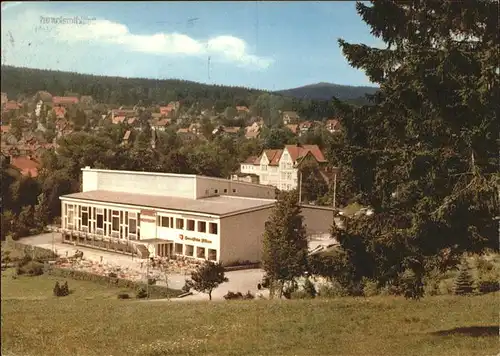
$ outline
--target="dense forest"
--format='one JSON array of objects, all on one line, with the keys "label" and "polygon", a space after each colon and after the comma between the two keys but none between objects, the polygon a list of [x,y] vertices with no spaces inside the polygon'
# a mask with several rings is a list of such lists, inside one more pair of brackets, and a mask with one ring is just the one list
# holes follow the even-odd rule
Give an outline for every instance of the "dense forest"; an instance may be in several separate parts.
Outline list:
[{"label": "dense forest", "polygon": [[367,104],[366,100],[363,100],[366,94],[373,95],[378,91],[378,88],[365,86],[351,86],[326,83],[321,82],[321,83],[314,84],[278,91],[277,93],[287,96],[292,96],[299,99],[330,100],[333,96],[340,100],[350,101],[353,102],[357,101],[361,104]]},{"label": "dense forest", "polygon": [[[92,96],[97,102],[113,105],[160,105],[173,101],[181,101],[184,107],[188,107],[195,103],[202,109],[213,109],[217,112],[223,112],[227,107],[242,106],[250,107],[257,103],[262,107],[271,111],[288,110],[296,111],[304,118],[318,120],[336,114],[329,100],[302,99],[271,92],[241,87],[232,87],[217,85],[211,85],[181,80],[164,80],[99,76],[57,71],[2,66],[1,70],[2,78],[2,91],[7,93],[9,97],[21,100],[31,97],[39,90],[44,90],[59,96],[75,93]],[[362,105],[367,103],[366,99],[357,97],[360,92],[351,92],[348,86],[340,88],[336,91],[339,99],[344,100],[352,104]],[[260,115],[258,111],[254,114]]]}]

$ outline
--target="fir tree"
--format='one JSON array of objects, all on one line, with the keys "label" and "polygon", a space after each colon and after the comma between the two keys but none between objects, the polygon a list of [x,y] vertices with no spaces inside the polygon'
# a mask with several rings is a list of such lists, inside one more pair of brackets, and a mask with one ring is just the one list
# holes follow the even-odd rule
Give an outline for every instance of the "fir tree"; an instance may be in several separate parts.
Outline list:
[{"label": "fir tree", "polygon": [[459,273],[455,281],[454,294],[459,295],[463,295],[472,294],[474,290],[474,283],[470,267],[465,260],[460,266]]},{"label": "fir tree", "polygon": [[358,197],[361,202],[373,206],[376,214],[370,217],[351,219],[339,236],[339,242],[350,255],[358,273],[382,282],[397,283],[408,267],[405,261],[413,261],[410,267],[419,285],[430,263],[446,269],[456,264],[464,251],[478,252],[490,247],[498,251],[497,224],[492,218],[499,215],[498,188],[498,135],[500,123],[496,115],[499,81],[498,2],[479,0],[470,2],[438,1],[399,2],[386,0],[376,0],[371,6],[360,3],[356,5],[359,14],[372,29],[372,33],[388,45],[383,49],[339,41],[340,47],[352,66],[364,70],[372,82],[380,84],[380,91],[370,98],[374,105],[355,108],[337,101],[336,105],[342,116],[345,130],[344,146],[336,151],[347,185],[341,188]]},{"label": "fir tree", "polygon": [[298,203],[298,195],[296,191],[289,192],[281,192],[278,197],[276,205],[269,219],[266,223],[263,245],[263,256],[262,261],[265,272],[270,281],[270,291],[272,296],[274,293],[274,287],[278,287],[278,297],[282,296],[285,283],[293,284],[296,278],[302,276],[306,270],[307,265],[308,245],[305,228],[303,225],[303,220]]}]

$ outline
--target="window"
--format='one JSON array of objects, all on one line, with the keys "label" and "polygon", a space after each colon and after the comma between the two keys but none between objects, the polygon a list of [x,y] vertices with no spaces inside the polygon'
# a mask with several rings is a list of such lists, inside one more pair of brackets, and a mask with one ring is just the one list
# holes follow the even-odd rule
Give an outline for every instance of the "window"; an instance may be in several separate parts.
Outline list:
[{"label": "window", "polygon": [[82,216],[81,214],[82,220],[82,226],[88,227],[89,223],[89,215],[87,211],[82,211]]},{"label": "window", "polygon": [[261,165],[261,170],[263,171],[267,171],[267,165]]},{"label": "window", "polygon": [[184,219],[178,218],[176,220],[176,228],[179,229],[184,229]]},{"label": "window", "polygon": [[286,179],[286,175],[285,172],[281,172],[281,179],[284,180]]},{"label": "window", "polygon": [[224,189],[224,193],[227,193],[227,189]]},{"label": "window", "polygon": [[194,246],[192,245],[185,245],[185,255],[188,256],[193,256],[194,254]]},{"label": "window", "polygon": [[286,166],[287,169],[291,169],[292,168],[292,164],[291,163],[287,163]]},{"label": "window", "polygon": [[104,228],[104,224],[103,215],[101,212],[101,214],[97,214],[97,219],[96,219],[97,224],[97,228],[99,229],[103,229]]},{"label": "window", "polygon": [[232,193],[236,193],[236,189],[231,190],[234,192]]},{"label": "window", "polygon": [[201,258],[205,259],[206,257],[205,252],[206,252],[204,247],[197,247],[197,252],[196,256],[197,258]]},{"label": "window", "polygon": [[292,178],[292,173],[291,172],[287,172],[286,174],[286,178],[287,180],[291,180]]},{"label": "window", "polygon": [[112,231],[118,231],[120,230],[119,221],[119,216],[113,216],[112,219]]},{"label": "window", "polygon": [[204,233],[206,232],[206,222],[204,221],[198,221],[198,230],[196,231]]},{"label": "window", "polygon": [[218,227],[217,223],[209,223],[209,233],[212,234],[217,234],[218,232]]},{"label": "window", "polygon": [[216,194],[218,194],[218,189],[215,189],[214,192]]},{"label": "window", "polygon": [[130,220],[129,218],[129,233],[134,234],[138,233],[137,232],[137,226],[136,219],[131,218]]},{"label": "window", "polygon": [[164,216],[160,217],[161,221],[161,225],[159,226],[164,227],[170,227],[169,222],[170,219],[167,217]]},{"label": "window", "polygon": [[186,226],[187,224],[186,229],[189,231],[195,231],[195,221],[191,219],[187,219],[186,222]]},{"label": "window", "polygon": [[217,251],[213,249],[208,249],[208,260],[215,261],[217,258]]},{"label": "window", "polygon": [[178,254],[182,255],[183,253],[183,245],[181,244],[176,243],[175,246],[175,253]]}]

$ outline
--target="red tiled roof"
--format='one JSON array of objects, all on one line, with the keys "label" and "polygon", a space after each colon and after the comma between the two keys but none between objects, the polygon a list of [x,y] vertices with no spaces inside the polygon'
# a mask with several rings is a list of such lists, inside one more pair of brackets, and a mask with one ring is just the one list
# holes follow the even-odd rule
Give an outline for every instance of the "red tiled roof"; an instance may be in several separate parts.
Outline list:
[{"label": "red tiled roof", "polygon": [[258,157],[256,156],[251,156],[247,158],[244,162],[246,164],[255,164],[255,163],[258,159]]},{"label": "red tiled roof", "polygon": [[295,134],[297,133],[298,125],[296,124],[289,124],[285,126],[291,131],[291,132]]},{"label": "red tiled roof", "polygon": [[157,121],[155,126],[166,126],[170,124],[171,120],[169,119],[161,119]]},{"label": "red tiled roof", "polygon": [[278,165],[280,159],[283,152],[283,150],[281,149],[267,149],[269,150],[264,150],[263,154],[265,154],[270,163],[269,164],[269,165],[276,166]]},{"label": "red tiled roof", "polygon": [[169,105],[164,107],[160,107],[160,114],[163,115],[169,115],[169,113],[175,108],[169,104]]},{"label": "red tiled roof", "polygon": [[67,110],[63,107],[59,106],[58,107],[54,107],[53,110],[55,114],[57,119],[61,119],[65,117],[66,111]]},{"label": "red tiled roof", "polygon": [[133,117],[129,119],[128,119],[127,123],[130,125],[134,124],[134,122],[138,119],[134,117]]},{"label": "red tiled roof", "polygon": [[124,116],[114,116],[112,119],[112,123],[115,124],[123,123],[125,121],[126,117]]},{"label": "red tiled roof", "polygon": [[54,96],[52,99],[53,104],[57,105],[62,104],[78,104],[79,100],[77,97],[64,97]]},{"label": "red tiled roof", "polygon": [[293,145],[286,145],[285,147],[289,153],[293,161],[295,162],[300,158],[304,156],[309,152],[314,156],[317,161],[323,163],[323,162],[327,162],[322,152],[318,146],[316,145],[305,145],[301,146]]},{"label": "red tiled roof", "polygon": [[16,110],[21,108],[23,106],[15,101],[8,101],[7,103],[6,101],[4,108],[6,111],[11,110]]},{"label": "red tiled roof", "polygon": [[231,133],[238,133],[240,129],[240,127],[225,127],[223,128],[224,132]]},{"label": "red tiled roof", "polygon": [[332,129],[339,129],[340,127],[340,121],[337,119],[330,119],[326,121],[327,128],[328,127]]},{"label": "red tiled roof", "polygon": [[11,165],[20,171],[22,175],[27,176],[30,174],[33,178],[34,177],[38,176],[38,169],[40,168],[40,164],[35,160],[28,157],[25,157],[21,156],[19,157],[13,157],[11,160]]},{"label": "red tiled roof", "polygon": [[117,116],[132,116],[136,115],[136,111],[134,110],[129,110],[117,109],[113,109],[112,111],[112,115],[116,117]]}]

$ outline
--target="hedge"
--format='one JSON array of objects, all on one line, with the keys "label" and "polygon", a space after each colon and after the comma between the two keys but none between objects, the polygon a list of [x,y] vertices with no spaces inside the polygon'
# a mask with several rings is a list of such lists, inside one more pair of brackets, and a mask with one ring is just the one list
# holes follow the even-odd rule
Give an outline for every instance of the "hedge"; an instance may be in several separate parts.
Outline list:
[{"label": "hedge", "polygon": [[47,272],[48,274],[56,277],[73,279],[75,280],[90,281],[106,285],[113,285],[119,288],[130,289],[137,291],[142,288],[146,289],[149,288],[150,299],[158,299],[170,297],[176,297],[182,293],[182,291],[174,289],[168,288],[166,286],[154,285],[150,285],[147,287],[147,283],[138,282],[125,279],[110,277],[96,274],[84,271],[80,271],[57,267],[51,267]]},{"label": "hedge", "polygon": [[24,252],[24,254],[34,258],[35,259],[57,259],[57,254],[52,250],[36,246],[29,245],[19,242],[11,240],[7,240],[7,246],[15,250],[22,251]]}]

